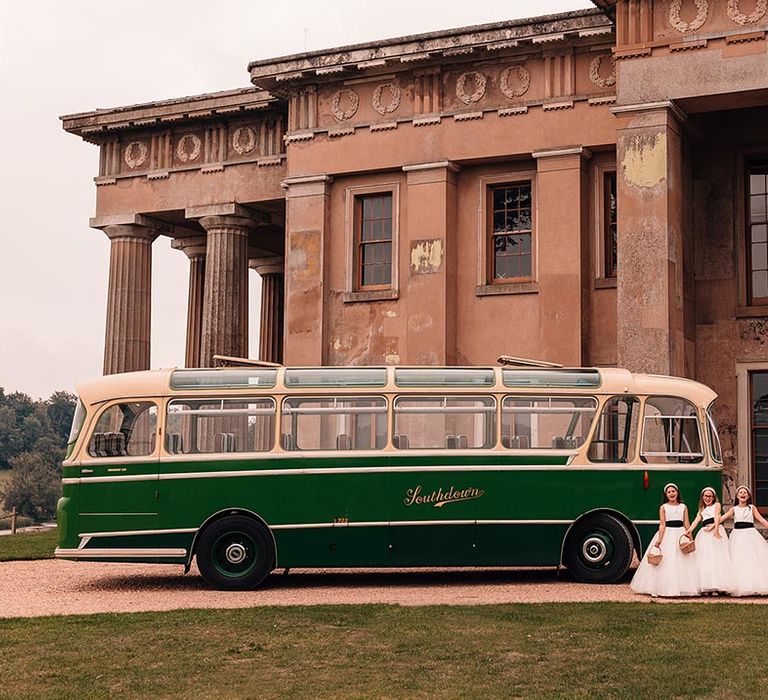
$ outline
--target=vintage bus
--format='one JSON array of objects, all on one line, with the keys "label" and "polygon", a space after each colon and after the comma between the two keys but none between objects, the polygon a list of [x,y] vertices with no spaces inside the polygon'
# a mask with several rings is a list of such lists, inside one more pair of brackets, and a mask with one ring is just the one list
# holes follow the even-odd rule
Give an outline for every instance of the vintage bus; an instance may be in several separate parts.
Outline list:
[{"label": "vintage bus", "polygon": [[641,554],[657,526],[662,485],[673,480],[692,507],[704,485],[722,491],[721,452],[711,413],[715,392],[688,379],[630,373],[626,370],[545,366],[430,367],[285,367],[243,363],[237,367],[148,371],[107,376],[78,387],[79,399],[63,469],[63,496],[58,504],[59,558],[92,561],[175,563],[189,568],[194,557],[205,581],[219,589],[255,588],[277,567],[565,566],[579,581],[616,582],[628,571],[634,553]]}]

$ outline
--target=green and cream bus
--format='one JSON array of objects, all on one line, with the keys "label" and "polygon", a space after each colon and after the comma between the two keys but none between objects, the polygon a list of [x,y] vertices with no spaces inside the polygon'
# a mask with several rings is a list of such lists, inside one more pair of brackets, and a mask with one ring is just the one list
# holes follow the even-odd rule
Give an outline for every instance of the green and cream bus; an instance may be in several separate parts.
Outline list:
[{"label": "green and cream bus", "polygon": [[244,364],[213,369],[175,369],[109,375],[78,387],[79,400],[63,470],[63,496],[58,504],[59,558],[90,561],[175,563],[189,568],[194,557],[206,582],[221,589],[255,588],[277,567],[565,566],[578,581],[616,582],[628,571],[634,551],[640,556],[657,526],[662,486],[673,480],[692,505],[705,485],[721,491],[721,451],[710,411],[716,393],[692,380],[630,373],[621,369],[562,368],[549,366],[430,367],[281,367]]}]

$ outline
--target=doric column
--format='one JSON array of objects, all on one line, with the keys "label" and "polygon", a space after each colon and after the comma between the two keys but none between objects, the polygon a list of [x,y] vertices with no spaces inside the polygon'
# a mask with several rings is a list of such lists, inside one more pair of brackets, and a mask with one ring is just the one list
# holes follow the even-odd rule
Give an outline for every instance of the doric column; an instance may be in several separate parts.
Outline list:
[{"label": "doric column", "polygon": [[186,254],[190,261],[186,338],[185,367],[201,367],[201,347],[203,308],[203,300],[206,259],[206,236],[192,236],[191,237],[175,239],[172,244],[173,248],[181,250]]},{"label": "doric column", "polygon": [[201,217],[200,222],[207,232],[207,239],[200,356],[200,366],[212,366],[213,356],[217,354],[231,356],[246,357],[248,353],[248,235],[255,222],[243,216],[213,215]]},{"label": "doric column", "polygon": [[103,230],[111,240],[110,265],[104,362],[104,373],[109,374],[148,369],[150,364],[151,306],[151,246],[158,234],[155,230],[135,224],[104,225]]},{"label": "doric column", "polygon": [[260,329],[259,359],[268,362],[282,363],[283,357],[284,274],[284,259],[280,257],[250,259],[249,266],[260,275],[262,281],[261,298]]},{"label": "doric column", "polygon": [[686,346],[684,286],[682,122],[686,117],[672,102],[641,105],[620,106],[613,109],[619,120],[617,135],[618,233],[617,318],[618,364],[632,371],[693,376],[693,340]]}]

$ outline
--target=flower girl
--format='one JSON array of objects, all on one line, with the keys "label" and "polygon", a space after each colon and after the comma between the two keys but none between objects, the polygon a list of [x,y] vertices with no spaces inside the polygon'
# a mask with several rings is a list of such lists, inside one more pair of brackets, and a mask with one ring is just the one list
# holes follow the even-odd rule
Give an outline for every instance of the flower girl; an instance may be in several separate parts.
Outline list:
[{"label": "flower girl", "polygon": [[[652,546],[645,554],[630,585],[634,592],[666,597],[695,596],[699,594],[697,569],[693,557],[682,552],[679,546],[679,538],[690,528],[687,507],[680,501],[678,486],[670,482],[664,488],[664,499],[659,511],[660,528],[652,541]],[[658,565],[651,564],[648,559],[648,553],[655,546],[661,550],[662,558]]]},{"label": "flower girl", "polygon": [[733,588],[733,580],[728,539],[724,528],[720,525],[721,505],[713,488],[705,487],[701,493],[698,512],[687,533],[689,537],[700,522],[702,526],[695,538],[696,548],[694,558],[699,578],[699,589],[702,594],[730,593]]},{"label": "flower girl", "polygon": [[755,518],[764,526],[768,528],[768,521],[762,517],[752,502],[752,494],[747,486],[739,486],[736,492],[736,504],[722,516],[721,521],[733,518],[734,526],[730,539],[730,551],[733,573],[733,586],[732,595],[738,596],[761,595],[768,595],[768,544],[754,526]]}]

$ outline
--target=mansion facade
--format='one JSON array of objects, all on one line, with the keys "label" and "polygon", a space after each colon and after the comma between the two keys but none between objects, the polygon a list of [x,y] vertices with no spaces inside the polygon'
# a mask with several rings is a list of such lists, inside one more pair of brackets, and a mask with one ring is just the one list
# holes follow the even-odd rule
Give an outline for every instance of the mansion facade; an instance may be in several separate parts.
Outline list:
[{"label": "mansion facade", "polygon": [[[768,506],[768,13],[766,0],[596,0],[593,9],[404,37],[250,63],[250,88],[64,116],[63,128],[100,148],[96,211],[90,224],[111,238],[111,250],[104,372],[110,374],[149,367],[152,242],[165,235],[190,262],[185,365],[210,367],[214,354],[247,357],[248,323],[260,323],[259,359],[294,365],[489,365],[502,353],[577,366],[621,366],[633,371],[688,376],[709,385],[720,395],[716,409],[728,475],[755,488],[761,505]],[[248,319],[248,269],[262,276],[261,317]]]}]

